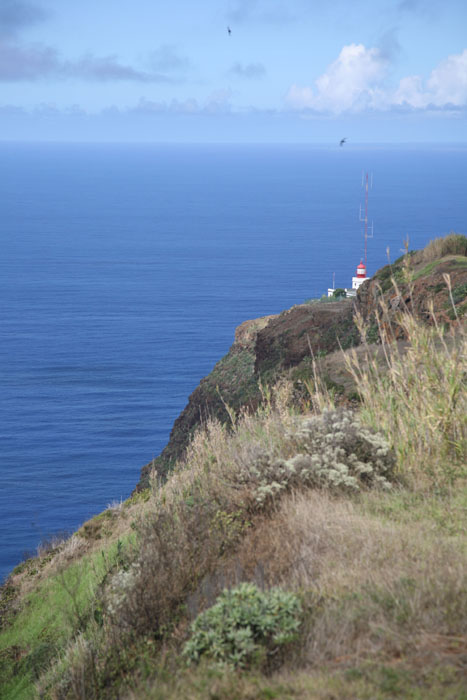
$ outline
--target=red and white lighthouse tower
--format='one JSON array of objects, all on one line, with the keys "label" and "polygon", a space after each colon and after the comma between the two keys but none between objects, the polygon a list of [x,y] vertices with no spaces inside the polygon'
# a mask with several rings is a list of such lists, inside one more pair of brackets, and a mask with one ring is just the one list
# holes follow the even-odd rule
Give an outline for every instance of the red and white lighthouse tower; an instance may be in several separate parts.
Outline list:
[{"label": "red and white lighthouse tower", "polygon": [[364,281],[368,278],[366,272],[366,265],[361,260],[357,268],[356,275],[352,279],[352,289],[357,290]]}]

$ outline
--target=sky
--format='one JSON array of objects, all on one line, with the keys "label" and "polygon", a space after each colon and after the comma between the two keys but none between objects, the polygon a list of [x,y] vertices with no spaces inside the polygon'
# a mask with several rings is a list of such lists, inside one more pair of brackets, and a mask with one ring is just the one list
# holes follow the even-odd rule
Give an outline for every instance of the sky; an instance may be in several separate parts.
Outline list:
[{"label": "sky", "polygon": [[201,0],[78,0],[0,0],[0,141],[245,142],[293,142],[334,144],[345,136],[348,143],[467,142],[467,0]]}]

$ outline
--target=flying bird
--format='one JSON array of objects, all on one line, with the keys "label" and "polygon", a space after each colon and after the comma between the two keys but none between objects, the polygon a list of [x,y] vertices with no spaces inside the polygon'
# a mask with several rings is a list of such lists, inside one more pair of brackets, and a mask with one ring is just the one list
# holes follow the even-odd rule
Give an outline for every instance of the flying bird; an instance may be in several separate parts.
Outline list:
[{"label": "flying bird", "polygon": [[231,33],[231,29],[228,25],[227,30],[228,34],[231,35],[232,31]]},{"label": "flying bird", "polygon": [[342,147],[345,143],[347,139],[347,137],[345,137],[340,140],[340,144],[338,144]]}]

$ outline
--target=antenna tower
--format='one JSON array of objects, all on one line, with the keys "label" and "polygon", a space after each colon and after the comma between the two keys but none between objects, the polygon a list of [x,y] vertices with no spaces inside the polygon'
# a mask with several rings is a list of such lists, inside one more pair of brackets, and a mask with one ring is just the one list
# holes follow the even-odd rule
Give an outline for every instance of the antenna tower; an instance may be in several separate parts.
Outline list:
[{"label": "antenna tower", "polygon": [[367,268],[367,242],[368,238],[373,238],[373,221],[371,224],[371,233],[369,233],[368,218],[368,198],[369,188],[371,188],[373,183],[373,177],[371,174],[371,180],[369,186],[369,177],[367,172],[364,179],[362,172],[362,185],[365,190],[365,209],[363,218],[362,216],[362,208],[360,204],[360,213],[359,218],[361,222],[364,222],[364,263]]}]

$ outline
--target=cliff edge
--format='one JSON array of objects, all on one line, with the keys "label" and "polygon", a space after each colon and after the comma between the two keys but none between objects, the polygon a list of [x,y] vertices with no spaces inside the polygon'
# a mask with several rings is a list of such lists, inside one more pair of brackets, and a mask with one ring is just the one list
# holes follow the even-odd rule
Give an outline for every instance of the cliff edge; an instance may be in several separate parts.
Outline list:
[{"label": "cliff edge", "polygon": [[159,456],[143,467],[136,491],[148,487],[150,473],[155,470],[160,478],[164,479],[177,460],[181,458],[195,431],[211,416],[225,423],[229,418],[226,406],[236,412],[244,407],[254,410],[261,400],[261,387],[286,375],[298,384],[313,378],[312,358],[318,358],[325,383],[345,403],[355,398],[355,386],[343,363],[342,352],[363,343],[355,322],[356,314],[361,316],[365,324],[366,342],[378,344],[381,329],[392,333],[395,338],[403,340],[403,331],[397,320],[401,311],[410,311],[430,325],[434,320],[447,326],[461,322],[467,311],[467,239],[462,235],[452,234],[446,238],[433,240],[424,250],[410,252],[379,270],[359,288],[356,298],[329,300],[324,298],[295,306],[279,314],[246,321],[236,329],[234,342],[229,351],[200,383],[189,397],[188,404],[174,423],[168,444]]}]

